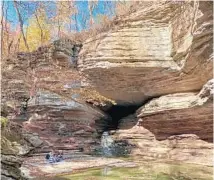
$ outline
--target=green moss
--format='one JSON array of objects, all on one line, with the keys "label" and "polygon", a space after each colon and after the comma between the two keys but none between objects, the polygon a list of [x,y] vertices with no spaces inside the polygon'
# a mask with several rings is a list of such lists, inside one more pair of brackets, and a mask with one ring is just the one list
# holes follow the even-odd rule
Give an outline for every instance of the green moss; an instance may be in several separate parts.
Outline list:
[{"label": "green moss", "polygon": [[0,117],[1,119],[1,128],[7,127],[6,126],[8,122],[8,119],[2,116]]}]

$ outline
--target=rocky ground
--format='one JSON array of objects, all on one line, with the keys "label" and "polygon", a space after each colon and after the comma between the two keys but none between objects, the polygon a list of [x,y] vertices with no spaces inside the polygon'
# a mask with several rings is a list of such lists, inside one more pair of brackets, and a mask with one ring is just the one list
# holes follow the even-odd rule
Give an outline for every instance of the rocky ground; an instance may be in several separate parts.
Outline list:
[{"label": "rocky ground", "polygon": [[47,163],[44,159],[44,156],[37,156],[26,158],[21,169],[28,178],[29,179],[35,179],[39,180],[41,179],[54,180],[85,179],[91,179],[100,180],[104,179],[108,180],[125,179],[148,180],[163,179],[190,180],[194,179],[201,180],[212,180],[212,167],[189,164],[170,161],[145,161],[139,157],[134,159],[130,158],[117,158],[95,157],[87,155],[73,151],[74,152],[67,152],[65,156],[67,158],[62,162],[51,164]]},{"label": "rocky ground", "polygon": [[22,172],[29,178],[33,178],[37,177],[37,178],[45,176],[50,177],[50,176],[54,176],[62,174],[69,174],[81,169],[86,169],[90,168],[107,166],[114,167],[136,167],[137,165],[138,164],[117,158],[115,158],[97,157],[84,154],[77,151],[67,151],[64,156],[65,160],[61,162],[51,164],[46,161],[45,158],[45,154],[43,155],[35,155],[32,157],[26,157],[21,168]]}]

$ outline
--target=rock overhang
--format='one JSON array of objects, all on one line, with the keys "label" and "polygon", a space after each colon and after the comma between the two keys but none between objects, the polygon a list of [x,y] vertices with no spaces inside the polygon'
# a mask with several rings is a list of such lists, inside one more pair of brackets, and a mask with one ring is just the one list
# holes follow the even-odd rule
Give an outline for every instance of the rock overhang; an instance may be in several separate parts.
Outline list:
[{"label": "rock overhang", "polygon": [[[78,68],[85,74],[90,86],[94,87],[99,92],[103,95],[114,100],[118,103],[123,104],[137,103],[145,101],[149,97],[164,95],[171,93],[175,93],[193,91],[199,91],[202,87],[212,76],[211,62],[207,61],[210,57],[212,46],[212,32],[208,29],[212,25],[210,12],[213,7],[203,6],[203,2],[186,2],[182,3],[166,2],[161,2],[146,9],[140,10],[130,14],[129,16],[121,18],[121,23],[115,28],[105,33],[100,34],[95,37],[89,39],[83,44],[83,48],[80,53],[78,63]],[[205,39],[201,44],[200,34]],[[202,23],[201,19],[205,19],[205,22]],[[203,75],[199,75],[199,70]]]}]

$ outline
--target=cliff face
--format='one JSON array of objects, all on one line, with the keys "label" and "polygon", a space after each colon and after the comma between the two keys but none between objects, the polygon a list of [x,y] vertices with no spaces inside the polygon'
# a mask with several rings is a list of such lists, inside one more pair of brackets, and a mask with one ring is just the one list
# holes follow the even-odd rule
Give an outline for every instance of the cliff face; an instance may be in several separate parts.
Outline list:
[{"label": "cliff face", "polygon": [[[95,88],[98,92],[107,98],[115,100],[120,106],[129,104],[138,107],[140,102],[143,106],[133,114],[118,120],[118,130],[114,135],[115,140],[126,140],[135,147],[132,152],[135,155],[139,155],[146,159],[157,159],[178,160],[209,165],[212,154],[213,127],[212,122],[212,107],[213,81],[209,81],[212,77],[212,35],[213,26],[212,21],[213,17],[212,2],[198,2],[159,2],[120,18],[115,22],[119,22],[112,29],[87,40],[83,45],[77,61],[77,55],[81,47],[66,41],[62,44],[58,42],[51,47],[43,47],[32,53],[19,53],[16,57],[6,59],[2,64],[3,69],[2,76],[2,102],[11,107],[19,107],[15,117],[9,117],[15,121],[23,124],[24,129],[29,132],[24,135],[28,136],[33,133],[41,138],[39,145],[34,145],[41,151],[49,151],[51,146],[61,149],[75,149],[91,147],[96,144],[98,126],[105,125],[103,119],[108,120],[105,114],[99,110],[91,107],[84,103],[79,103],[76,98],[81,95],[72,90],[79,89],[82,85]],[[86,78],[82,82],[82,76],[75,70],[76,66]],[[34,143],[34,136],[29,140]],[[27,111],[24,106],[28,102]],[[20,105],[20,101],[25,103]]]},{"label": "cliff face", "polygon": [[120,120],[118,129],[113,136],[115,140],[127,140],[136,147],[132,153],[139,155],[146,159],[157,159],[178,160],[203,164],[211,165],[213,132],[213,127],[212,123],[213,113],[212,107],[213,81],[208,81],[212,79],[213,15],[212,2],[198,2],[160,2],[143,9],[132,13],[128,16],[121,19],[121,23],[116,26],[107,32],[87,40],[84,44],[80,54],[80,58],[78,62],[78,67],[86,76],[87,86],[93,86],[102,94],[107,97],[116,100],[119,105],[143,103],[145,104],[133,114]]},{"label": "cliff face", "polygon": [[206,82],[212,78],[212,13],[212,2],[160,2],[141,10],[135,12],[128,16],[121,19],[121,23],[112,30],[90,39],[84,43],[82,51],[80,53],[80,58],[78,62],[78,66],[83,73],[87,75],[89,85],[94,86],[99,92],[105,96],[113,99],[120,103],[134,103],[141,102],[150,97],[158,96],[172,93],[192,91],[199,91]]},{"label": "cliff face", "polygon": [[97,133],[95,126],[95,121],[101,118],[105,118],[105,114],[98,110],[90,106],[85,104],[81,104],[73,100],[65,100],[57,94],[51,93],[47,91],[38,92],[39,98],[34,98],[29,103],[28,115],[28,120],[23,123],[24,129],[32,133],[37,133],[44,142],[42,147],[38,152],[44,151],[46,152],[50,150],[50,147],[63,150],[67,150],[76,149],[76,150],[83,149],[88,151],[93,145],[96,145],[98,139],[96,139]]},{"label": "cliff face", "polygon": [[185,93],[171,94],[154,99],[145,105],[138,109],[135,115],[130,116],[126,119],[122,119],[119,125],[119,129],[113,136],[115,140],[128,140],[128,142],[136,147],[132,152],[135,155],[139,155],[144,159],[159,159],[183,161],[207,165],[211,165],[213,141],[213,100],[213,79],[206,84],[198,94],[194,93]]},{"label": "cliff face", "polygon": [[209,142],[213,142],[213,126],[212,122],[213,108],[212,104],[213,90],[213,80],[210,80],[197,95],[193,93],[183,93],[166,95],[156,99],[152,100],[144,106],[139,110],[140,112],[138,116],[139,120],[139,125],[144,127],[149,130],[155,135],[157,140],[161,140],[165,139],[170,136],[178,134],[195,134],[201,138],[199,139],[205,140]]},{"label": "cliff face", "polygon": [[[34,146],[40,152],[42,151],[47,152],[53,147],[60,149],[82,149],[96,143],[96,138],[95,120],[102,118],[105,118],[105,114],[98,110],[89,106],[83,101],[79,102],[78,98],[80,95],[73,92],[81,88],[80,76],[75,68],[76,66],[77,55],[81,47],[68,40],[55,41],[51,46],[41,47],[36,51],[29,53],[19,53],[13,57],[3,60],[2,67],[2,102],[9,110],[9,119],[22,125],[26,132],[26,136],[32,136],[32,134],[41,138],[42,143]],[[30,140],[34,144],[35,137],[31,137]]]}]

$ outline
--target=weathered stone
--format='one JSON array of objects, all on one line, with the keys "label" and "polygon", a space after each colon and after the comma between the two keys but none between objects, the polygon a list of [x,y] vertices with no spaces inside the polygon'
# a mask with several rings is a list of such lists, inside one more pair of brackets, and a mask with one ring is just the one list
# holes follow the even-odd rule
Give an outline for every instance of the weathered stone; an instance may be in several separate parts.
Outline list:
[{"label": "weathered stone", "polygon": [[129,129],[136,125],[137,123],[137,119],[136,115],[133,114],[128,116],[124,118],[123,117],[120,121],[119,119],[119,127],[117,128],[122,129]]},{"label": "weathered stone", "polygon": [[115,100],[119,103],[132,103],[141,102],[150,97],[155,97],[168,94],[191,91],[199,91],[206,82],[212,78],[212,40],[213,34],[212,30],[213,24],[212,19],[213,17],[212,2],[194,1],[196,2],[184,2],[180,3],[168,2],[158,2],[146,8],[143,8],[120,19],[120,24],[106,33],[100,34],[95,37],[88,39],[83,45],[78,62],[78,67],[86,76],[87,86],[94,86],[102,95]]},{"label": "weathered stone", "polygon": [[83,103],[79,103],[74,100],[64,99],[58,95],[47,91],[40,91],[37,100],[32,99],[29,103],[29,107],[28,111],[29,115],[29,120],[24,123],[24,129],[31,133],[37,133],[41,139],[38,145],[41,145],[42,141],[45,143],[42,146],[38,151],[47,151],[47,147],[59,149],[78,149],[89,145],[93,138],[96,138],[93,136],[96,132],[95,125],[95,120],[106,117],[104,113]]},{"label": "weathered stone", "polygon": [[[47,46],[38,48],[38,50],[28,53],[18,53],[7,59],[3,59],[2,64],[2,103],[6,103],[11,102],[10,105],[13,109],[12,113],[17,110],[14,109],[20,106],[20,102],[23,102],[27,99],[34,96],[36,89],[37,88],[41,87],[45,89],[49,87],[50,89],[51,85],[60,87],[58,90],[64,91],[69,88],[63,88],[68,84],[72,84],[76,76],[76,82],[79,77],[78,74],[71,66],[75,66],[76,62],[72,61],[73,56],[75,60],[80,49],[81,45],[77,45],[69,40],[59,40]],[[53,56],[59,50],[64,58],[60,58]],[[19,111],[14,113],[19,114]]]},{"label": "weathered stone", "polygon": [[[213,89],[213,79],[207,82],[199,93],[184,93],[172,94],[153,99],[137,110],[136,115],[129,116],[120,120],[119,129],[113,136],[115,140],[128,140],[129,144],[136,146],[132,150],[132,154],[136,156],[140,156],[144,159],[160,159],[182,161],[193,163],[202,164],[211,166],[212,152],[213,144],[212,146],[213,136],[213,119],[212,121],[213,113],[212,99]],[[134,126],[130,127],[130,122]]]},{"label": "weathered stone", "polygon": [[13,142],[13,146],[17,149],[18,149],[18,155],[25,155],[29,153],[29,152],[35,148],[36,147],[33,147],[26,143],[28,142],[24,141],[24,143],[20,144],[16,142]]},{"label": "weathered stone", "polygon": [[[25,154],[37,147],[36,151],[45,151],[53,147],[65,149],[78,149],[83,146],[88,146],[83,142],[86,140],[91,140],[96,132],[94,125],[94,121],[106,115],[97,109],[91,107],[85,103],[77,103],[79,95],[72,92],[72,90],[80,89],[81,87],[80,77],[75,69],[70,67],[76,63],[78,53],[82,45],[73,42],[68,39],[56,41],[45,47],[40,47],[36,51],[29,53],[19,53],[15,56],[7,60],[3,60],[3,80],[3,103],[8,104],[11,108],[9,113],[10,117],[8,118],[20,124],[24,124],[23,136],[24,140],[28,145],[26,147],[22,142],[15,145],[19,150],[19,154]],[[74,138],[74,142],[70,142],[70,138]],[[36,132],[39,135],[32,135]],[[69,142],[65,144],[62,142]],[[46,91],[43,89],[49,89]]]},{"label": "weathered stone", "polygon": [[24,134],[23,135],[24,139],[28,142],[34,147],[36,148],[37,147],[41,146],[43,142],[43,141],[39,139],[41,138],[37,137],[39,136],[31,133],[26,133]]},{"label": "weathered stone", "polygon": [[2,154],[1,157],[1,161],[5,164],[6,164],[19,167],[21,166],[21,161],[22,163],[21,159],[15,156],[11,155],[6,155]]},{"label": "weathered stone", "polygon": [[[18,152],[16,148],[11,145],[11,142],[4,137],[0,137],[4,139],[2,140],[1,138],[1,179],[9,179],[13,180],[15,179],[24,180],[25,178],[23,174],[22,174],[20,169],[22,162],[23,162],[21,158],[17,156]],[[6,152],[6,154],[3,153]]]},{"label": "weathered stone", "polygon": [[[209,81],[200,92],[200,88],[212,77],[212,57],[213,17],[212,2],[187,1],[179,3],[165,1],[151,4],[145,8],[140,9],[116,20],[118,24],[109,31],[88,39],[84,44],[78,60],[78,67],[86,77],[83,82],[77,71],[73,71],[71,67],[76,65],[77,55],[81,47],[80,46],[75,50],[74,45],[68,41],[61,44],[61,40],[51,47],[41,47],[37,51],[29,53],[20,53],[15,57],[3,61],[2,84],[3,102],[9,105],[11,113],[18,115],[12,118],[21,124],[26,120],[23,133],[29,144],[38,148],[33,152],[48,152],[51,148],[68,150],[75,149],[81,149],[90,152],[97,143],[97,130],[100,129],[94,125],[103,124],[106,115],[102,112],[83,103],[76,102],[78,94],[71,95],[70,91],[80,88],[84,85],[88,87],[94,87],[103,95],[114,100],[119,104],[133,104],[145,102],[145,100],[152,99],[134,114],[119,120],[119,130],[114,133],[114,139],[118,142],[128,141],[132,148],[132,155],[139,155],[144,159],[157,159],[172,160],[211,165],[212,147],[212,121],[213,81]],[[29,104],[27,111],[15,112],[15,108],[20,101]],[[9,171],[6,164],[3,175],[19,176],[19,173]],[[96,103],[96,99],[90,98],[88,102]],[[27,147],[24,151],[19,149],[22,154],[28,151]],[[13,154],[12,150],[4,155]],[[65,95],[66,99],[62,98],[59,94]],[[102,121],[97,123],[96,119]]]},{"label": "weathered stone", "polygon": [[204,165],[212,166],[212,160],[211,162],[212,156],[213,146],[212,144],[202,140],[197,136],[193,134],[189,134],[169,136],[166,140],[157,140],[155,135],[151,132],[142,126],[135,126],[131,128],[124,130],[119,130],[112,136],[114,140],[127,140],[128,143],[134,147],[131,151],[132,156],[137,159],[141,158],[143,160],[153,160],[172,161],[194,163]]},{"label": "weathered stone", "polygon": [[141,108],[140,113],[138,116],[139,120],[139,125],[149,130],[155,134],[157,140],[161,140],[165,139],[170,136],[174,135],[183,134],[195,134],[200,137],[200,138],[209,142],[213,142],[213,111],[212,98],[213,84],[211,84],[214,80],[210,80],[204,87],[198,95],[194,93],[188,93],[172,94],[160,97],[151,101]]}]

